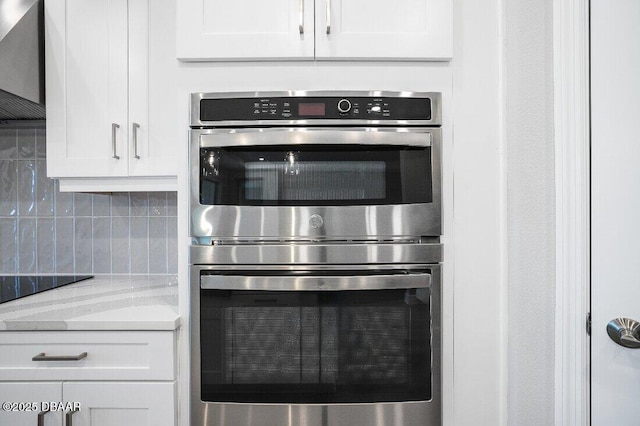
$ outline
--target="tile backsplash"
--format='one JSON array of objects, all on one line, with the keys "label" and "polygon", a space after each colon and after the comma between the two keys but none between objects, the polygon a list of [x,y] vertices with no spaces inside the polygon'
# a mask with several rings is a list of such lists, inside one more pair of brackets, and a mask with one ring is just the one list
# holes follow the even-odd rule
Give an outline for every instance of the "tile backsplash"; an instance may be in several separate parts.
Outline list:
[{"label": "tile backsplash", "polygon": [[177,273],[177,201],[175,192],[92,194],[59,192],[58,181],[46,178],[45,129],[0,129],[0,274],[65,273],[79,273],[156,274]]}]

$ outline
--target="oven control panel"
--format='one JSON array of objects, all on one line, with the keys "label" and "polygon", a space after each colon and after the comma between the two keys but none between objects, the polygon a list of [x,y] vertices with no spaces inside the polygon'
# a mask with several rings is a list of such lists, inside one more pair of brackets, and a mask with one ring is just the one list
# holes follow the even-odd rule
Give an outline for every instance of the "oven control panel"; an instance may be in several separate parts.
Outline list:
[{"label": "oven control panel", "polygon": [[259,121],[272,120],[276,121],[311,120],[432,120],[432,100],[428,97],[306,97],[270,97],[248,98],[213,98],[200,100],[200,121],[205,122],[230,121]]}]

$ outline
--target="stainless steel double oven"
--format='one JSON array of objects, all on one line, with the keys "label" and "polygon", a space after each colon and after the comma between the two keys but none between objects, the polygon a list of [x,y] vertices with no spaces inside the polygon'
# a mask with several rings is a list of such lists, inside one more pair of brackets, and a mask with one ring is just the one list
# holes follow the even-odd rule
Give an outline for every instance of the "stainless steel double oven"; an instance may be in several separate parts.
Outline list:
[{"label": "stainless steel double oven", "polygon": [[191,292],[191,425],[195,426],[433,426],[441,424],[441,97],[439,93],[388,92],[345,92],[198,93],[192,95],[190,144]]}]

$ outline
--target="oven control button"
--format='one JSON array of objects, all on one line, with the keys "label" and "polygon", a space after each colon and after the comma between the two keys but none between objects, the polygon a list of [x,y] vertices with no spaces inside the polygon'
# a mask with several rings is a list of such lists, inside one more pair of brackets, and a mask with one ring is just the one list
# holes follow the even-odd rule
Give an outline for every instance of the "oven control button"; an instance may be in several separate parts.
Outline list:
[{"label": "oven control button", "polygon": [[339,112],[342,113],[346,113],[350,111],[352,106],[350,101],[346,99],[342,99],[338,102],[337,107]]},{"label": "oven control button", "polygon": [[324,223],[322,216],[321,216],[317,214],[312,214],[309,219],[309,223],[312,228],[317,229],[322,227]]}]

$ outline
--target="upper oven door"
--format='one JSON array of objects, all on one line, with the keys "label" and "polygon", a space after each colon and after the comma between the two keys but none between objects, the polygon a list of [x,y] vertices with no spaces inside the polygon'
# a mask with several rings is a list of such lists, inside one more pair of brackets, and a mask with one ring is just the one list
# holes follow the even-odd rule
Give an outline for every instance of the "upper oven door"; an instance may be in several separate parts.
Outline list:
[{"label": "upper oven door", "polygon": [[192,131],[191,168],[191,230],[194,237],[219,240],[379,240],[441,235],[441,168],[440,164],[441,130],[436,128],[263,128],[237,130],[221,129]]}]

